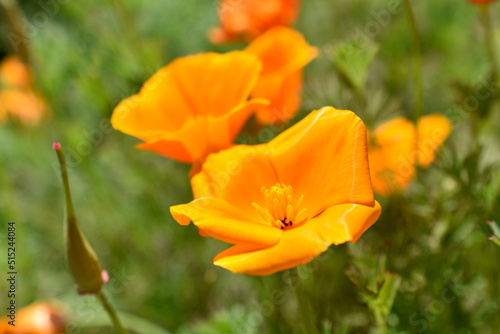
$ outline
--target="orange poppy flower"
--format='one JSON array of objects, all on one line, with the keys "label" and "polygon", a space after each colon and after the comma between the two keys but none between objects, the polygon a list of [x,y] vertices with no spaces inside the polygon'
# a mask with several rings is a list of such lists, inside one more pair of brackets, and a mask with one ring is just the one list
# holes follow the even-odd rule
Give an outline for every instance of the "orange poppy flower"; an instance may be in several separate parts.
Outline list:
[{"label": "orange poppy flower", "polygon": [[46,105],[42,97],[30,88],[31,82],[31,76],[30,69],[18,58],[14,56],[9,56],[0,63],[0,122],[4,123],[10,115],[24,124],[36,124],[41,120],[46,112]]},{"label": "orange poppy flower", "polygon": [[13,320],[8,315],[0,320],[0,333],[5,334],[57,334],[65,332],[65,315],[61,307],[54,303],[50,302],[37,302],[18,311],[15,320],[15,327],[8,323]]},{"label": "orange poppy flower", "polygon": [[256,275],[265,275],[290,268],[310,261],[333,244],[340,244],[349,241],[355,242],[379,217],[381,209],[373,197],[368,164],[365,126],[353,112],[326,107],[311,113],[301,121],[268,143],[255,146],[239,145],[209,156],[198,174],[191,179],[195,200],[190,203],[171,207],[172,216],[182,225],[188,225],[192,220],[202,236],[213,237],[236,245],[219,254],[214,260],[215,264],[237,273]]},{"label": "orange poppy flower", "polygon": [[19,88],[28,88],[31,84],[31,74],[29,69],[23,61],[19,58],[15,56],[7,56],[0,64],[0,83],[4,86],[11,86]]},{"label": "orange poppy flower", "polygon": [[241,51],[237,51],[224,54],[208,53],[185,57],[177,60],[160,70],[147,81],[139,93],[121,102],[114,110],[111,121],[114,128],[144,140],[137,148],[153,151],[178,161],[189,163],[202,162],[208,154],[230,146],[241,128],[256,106],[267,103],[263,100],[247,100],[261,70],[261,63],[255,56]]},{"label": "orange poppy flower", "polygon": [[263,65],[262,71],[258,80],[252,92],[252,97],[264,98],[270,101],[270,105],[259,108],[256,113],[257,119],[260,123],[283,123],[295,116],[300,104],[300,95],[302,87],[302,68],[314,58],[317,54],[317,49],[308,45],[301,34],[291,29],[284,27],[277,27],[271,29],[253,41],[245,50],[255,55],[262,61]]},{"label": "orange poppy flower", "polygon": [[220,27],[212,29],[209,33],[209,38],[212,42],[217,44],[244,40],[248,41],[253,39],[272,27],[279,26],[289,26],[295,21],[300,4],[300,0],[268,0],[264,1],[254,0],[220,0],[219,7]]},{"label": "orange poppy flower", "polygon": [[9,114],[20,121],[22,124],[31,125],[38,123],[43,117],[45,113],[46,107],[44,100],[36,93],[29,89],[24,90],[18,89],[8,89],[6,90],[0,91],[0,122],[4,122]]},{"label": "orange poppy flower", "polygon": [[368,150],[372,183],[374,191],[382,195],[388,195],[393,192],[400,191],[407,188],[415,175],[415,158],[417,158],[419,166],[426,168],[431,164],[435,157],[436,150],[440,147],[451,132],[451,122],[444,116],[437,114],[422,116],[417,125],[417,130],[412,122],[402,117],[396,118],[380,126],[373,132]]}]

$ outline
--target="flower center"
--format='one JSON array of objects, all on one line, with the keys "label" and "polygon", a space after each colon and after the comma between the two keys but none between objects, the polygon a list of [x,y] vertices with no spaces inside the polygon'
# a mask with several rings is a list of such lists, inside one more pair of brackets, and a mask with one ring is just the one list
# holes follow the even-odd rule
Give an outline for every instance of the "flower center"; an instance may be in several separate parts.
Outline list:
[{"label": "flower center", "polygon": [[306,209],[301,209],[301,205],[304,196],[301,194],[297,201],[294,197],[294,194],[292,186],[287,186],[284,184],[277,183],[277,184],[268,189],[262,186],[261,191],[265,197],[266,209],[254,202],[252,204],[253,206],[264,220],[272,225],[282,229],[292,227],[294,222],[299,222],[303,215]]}]

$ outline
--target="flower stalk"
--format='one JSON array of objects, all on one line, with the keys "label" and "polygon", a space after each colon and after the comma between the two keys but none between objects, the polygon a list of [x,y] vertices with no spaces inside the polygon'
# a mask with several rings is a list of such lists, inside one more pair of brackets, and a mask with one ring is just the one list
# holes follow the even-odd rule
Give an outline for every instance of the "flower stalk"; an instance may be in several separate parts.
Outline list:
[{"label": "flower stalk", "polygon": [[120,320],[116,311],[105,294],[101,291],[99,291],[96,295],[97,298],[105,310],[108,314],[116,330],[119,334],[128,334],[128,332],[123,326]]},{"label": "flower stalk", "polygon": [[308,299],[303,288],[303,285],[300,279],[298,272],[297,267],[295,267],[290,269],[291,277],[295,277],[299,280],[297,286],[291,288],[294,290],[296,297],[299,311],[301,315],[302,322],[304,333],[315,334],[319,334],[319,332],[315,326],[315,319],[313,311]]},{"label": "flower stalk", "polygon": [[12,34],[11,36],[16,39],[17,44],[14,48],[14,52],[19,54],[21,58],[26,64],[30,64],[31,58],[30,53],[29,46],[23,32],[23,21],[25,20],[24,15],[16,0],[0,0],[0,7],[3,7],[6,17],[6,21],[10,28]]},{"label": "flower stalk", "polygon": [[127,332],[122,325],[114,309],[102,291],[102,285],[108,281],[108,274],[103,269],[94,251],[79,228],[76,218],[69,183],[67,166],[64,154],[59,143],[54,143],[53,147],[58,157],[64,189],[66,205],[65,216],[65,241],[66,255],[70,271],[76,283],[79,294],[95,294],[110,317],[117,332],[121,334],[126,334]]},{"label": "flower stalk", "polygon": [[413,56],[413,72],[414,106],[414,118],[415,124],[422,115],[423,101],[423,93],[422,70],[422,58],[421,53],[420,38],[413,9],[410,0],[405,0],[405,5],[407,13],[409,26],[411,35],[412,48]]},{"label": "flower stalk", "polygon": [[483,29],[484,37],[484,43],[487,56],[490,64],[492,81],[494,84],[498,78],[499,71],[497,61],[498,58],[496,57],[493,30],[489,10],[489,4],[479,5],[479,11],[481,24]]}]

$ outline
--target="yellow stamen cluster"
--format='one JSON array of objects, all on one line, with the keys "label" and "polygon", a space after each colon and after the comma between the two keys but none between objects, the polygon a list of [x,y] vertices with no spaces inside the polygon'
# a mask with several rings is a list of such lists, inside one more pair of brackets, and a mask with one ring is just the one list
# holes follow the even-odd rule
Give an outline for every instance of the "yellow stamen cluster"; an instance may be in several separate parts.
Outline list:
[{"label": "yellow stamen cluster", "polygon": [[282,229],[292,226],[294,222],[298,222],[306,209],[301,209],[300,207],[304,197],[302,194],[296,202],[294,198],[294,192],[292,186],[287,186],[284,184],[277,183],[277,184],[268,189],[264,187],[261,188],[262,194],[264,195],[266,204],[266,209],[254,202],[252,204],[253,206],[264,220],[272,225]]}]

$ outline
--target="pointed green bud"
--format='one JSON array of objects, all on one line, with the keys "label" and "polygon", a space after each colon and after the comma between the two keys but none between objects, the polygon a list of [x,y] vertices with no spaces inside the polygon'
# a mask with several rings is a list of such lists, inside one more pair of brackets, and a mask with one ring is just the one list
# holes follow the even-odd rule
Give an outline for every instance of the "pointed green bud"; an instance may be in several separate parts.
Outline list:
[{"label": "pointed green bud", "polygon": [[487,221],[488,225],[489,225],[493,232],[493,235],[488,238],[500,247],[500,227],[493,221]]},{"label": "pointed green bud", "polygon": [[69,184],[66,162],[60,143],[54,143],[53,147],[57,154],[60,165],[66,203],[64,231],[66,251],[66,255],[70,271],[76,283],[78,292],[82,294],[99,292],[102,286],[107,280],[107,273],[103,271],[100,263],[94,251],[80,230],[77,223],[72,201]]}]

